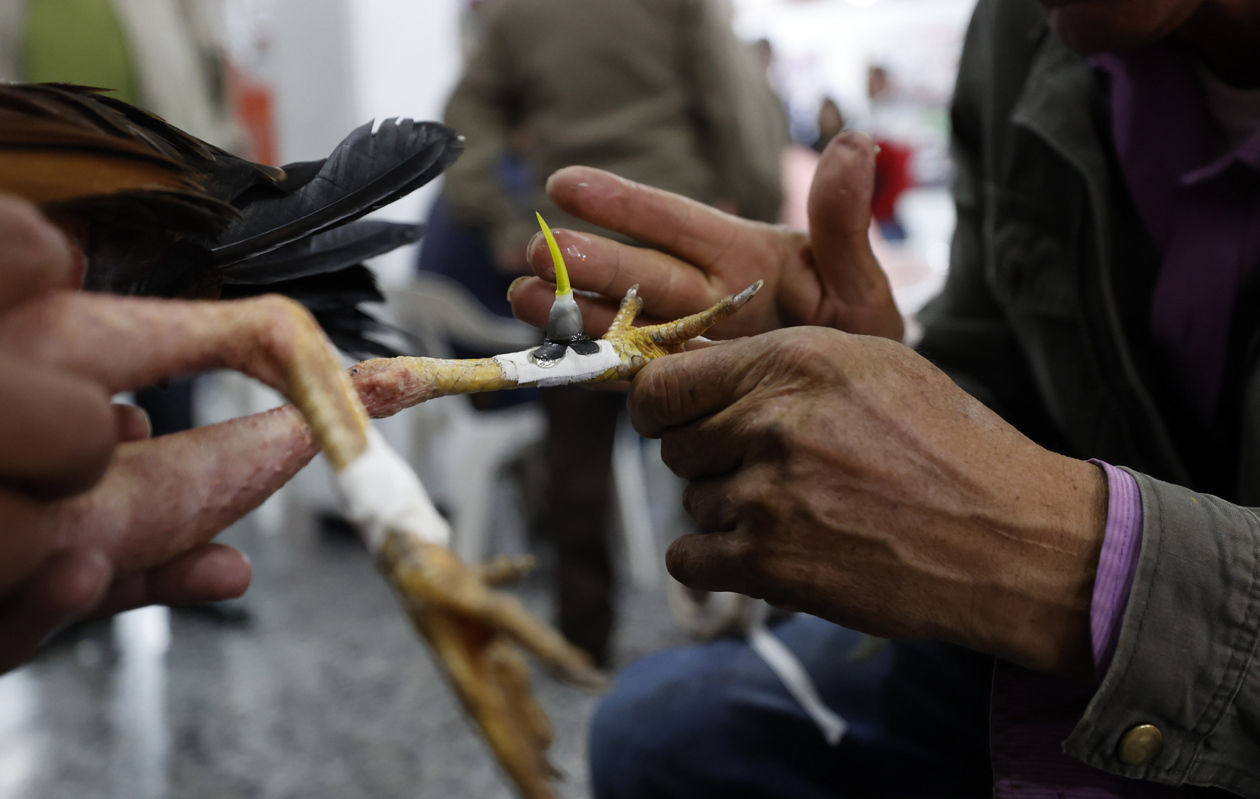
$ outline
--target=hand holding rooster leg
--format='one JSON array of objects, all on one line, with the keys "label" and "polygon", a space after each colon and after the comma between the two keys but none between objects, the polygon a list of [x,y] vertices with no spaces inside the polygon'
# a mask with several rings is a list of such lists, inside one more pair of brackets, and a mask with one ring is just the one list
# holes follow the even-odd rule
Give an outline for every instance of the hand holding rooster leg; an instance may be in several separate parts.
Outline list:
[{"label": "hand holding rooster leg", "polygon": [[[618,299],[633,285],[639,285],[648,321],[661,322],[697,312],[761,279],[766,290],[744,313],[713,330],[716,339],[752,335],[787,326],[812,325],[901,340],[903,327],[886,278],[869,245],[870,206],[874,183],[874,143],[862,133],[850,130],[836,137],[822,155],[809,198],[810,232],[740,219],[691,200],[587,167],[571,167],[558,171],[548,180],[548,194],[562,210],[593,224],[629,236],[650,246],[636,247],[573,231],[558,231],[556,237],[569,263],[574,287],[595,294],[577,297],[591,334],[604,330],[615,312]],[[518,280],[510,293],[515,315],[541,327],[550,310],[554,266],[541,239],[536,236],[528,252],[537,277]]]},{"label": "hand holding rooster leg", "polygon": [[[72,542],[51,534],[44,522],[51,511],[81,492],[92,489],[110,464],[117,444],[148,437],[148,425],[143,413],[129,406],[110,406],[109,394],[99,385],[50,364],[34,363],[0,347],[0,471],[0,564],[0,673],[25,661],[51,632],[72,619],[91,613],[115,612],[155,602],[181,604],[223,599],[239,595],[249,583],[249,563],[240,553],[215,543],[193,547],[147,570],[117,577],[113,559],[92,540]],[[82,277],[80,259],[61,234],[31,204],[0,195],[0,318],[47,293],[73,284]]]},{"label": "hand holding rooster leg", "polygon": [[[142,573],[200,546],[281,485],[322,446],[348,494],[352,515],[368,533],[369,543],[418,627],[435,649],[471,715],[481,723],[497,755],[526,796],[548,797],[551,772],[544,755],[550,734],[530,696],[515,645],[524,646],[553,668],[576,681],[598,680],[585,657],[506,595],[497,594],[445,549],[447,530],[408,468],[369,432],[367,417],[350,381],[311,316],[291,301],[276,297],[227,303],[193,303],[56,293],[25,304],[0,321],[0,347],[31,363],[46,364],[95,384],[103,396],[178,373],[230,367],[270,384],[293,401],[301,416],[291,408],[168,437],[120,446],[103,481],[92,492],[41,509],[30,522],[39,528],[34,538],[75,548],[88,543],[100,549],[118,573]],[[0,582],[16,567],[2,564]]]}]

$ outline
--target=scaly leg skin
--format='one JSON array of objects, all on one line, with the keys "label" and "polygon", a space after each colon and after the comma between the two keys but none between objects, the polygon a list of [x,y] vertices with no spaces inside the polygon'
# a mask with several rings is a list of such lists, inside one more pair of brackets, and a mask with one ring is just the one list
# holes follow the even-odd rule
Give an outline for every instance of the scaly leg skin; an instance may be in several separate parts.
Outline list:
[{"label": "scaly leg skin", "polygon": [[450,360],[405,357],[366,360],[351,368],[350,374],[369,413],[377,419],[434,398],[456,394],[476,393],[531,386],[630,380],[650,360],[684,350],[688,342],[701,336],[710,328],[731,316],[756,295],[763,284],[759,281],[740,293],[726,297],[707,310],[669,323],[633,328],[633,322],[644,305],[634,286],[628,291],[610,328],[600,341],[608,344],[598,355],[583,356],[570,353],[565,358],[590,365],[563,379],[549,379],[549,369],[521,367],[529,352],[480,359]]}]

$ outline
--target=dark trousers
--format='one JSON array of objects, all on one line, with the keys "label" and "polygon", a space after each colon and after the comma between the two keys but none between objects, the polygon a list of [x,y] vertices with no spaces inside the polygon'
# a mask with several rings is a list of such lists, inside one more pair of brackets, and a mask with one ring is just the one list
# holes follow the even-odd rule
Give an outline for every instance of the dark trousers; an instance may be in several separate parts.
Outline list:
[{"label": "dark trousers", "polygon": [[847,721],[848,731],[837,746],[832,747],[758,655],[740,638],[662,651],[636,662],[620,675],[594,715],[589,745],[593,797],[597,799],[665,798],[692,799],[784,799],[989,797],[993,791],[988,742],[988,713],[992,658],[937,643],[893,643],[871,658],[854,660],[860,635],[814,617],[799,615],[773,627],[775,633],[802,662],[828,706]]},{"label": "dark trousers", "polygon": [[591,391],[573,387],[560,387],[543,390],[543,399],[548,419],[548,465],[550,480],[547,529],[558,554],[557,594],[560,629],[567,639],[591,654],[598,664],[604,664],[614,618],[613,597],[613,574],[606,520],[612,498],[611,461],[617,420],[624,406],[624,396],[617,392]]}]

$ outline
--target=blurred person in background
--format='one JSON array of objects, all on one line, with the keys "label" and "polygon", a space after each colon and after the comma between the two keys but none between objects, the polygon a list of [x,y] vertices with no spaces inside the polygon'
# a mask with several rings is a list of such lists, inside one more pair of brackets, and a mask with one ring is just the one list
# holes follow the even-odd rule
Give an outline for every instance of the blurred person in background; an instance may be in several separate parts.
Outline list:
[{"label": "blurred person in background", "polygon": [[819,106],[817,123],[818,129],[818,135],[814,145],[815,151],[821,154],[833,138],[846,128],[846,120],[837,102],[832,97],[824,97]]},{"label": "blurred person in background", "polygon": [[808,198],[820,155],[833,138],[845,129],[846,121],[838,103],[830,97],[824,97],[818,106],[816,124],[817,134],[811,146],[792,143],[783,150],[782,162],[783,200],[780,220],[782,224],[798,229],[808,229]]},{"label": "blurred person in background", "polygon": [[[541,211],[549,224],[597,231],[558,210],[546,196],[541,178],[569,164],[591,165],[707,203],[719,203],[749,219],[776,221],[780,207],[779,158],[786,136],[782,113],[751,50],[734,36],[725,0],[499,0],[481,21],[480,41],[447,107],[444,121],[466,137],[466,152],[447,174],[445,190],[456,223],[484,230],[501,271],[512,276],[527,273],[526,246],[538,228],[532,212]],[[615,425],[625,401],[617,394],[558,388],[543,392],[549,421],[550,503],[548,528],[558,551],[559,626],[564,635],[606,664],[613,619],[611,560],[605,526],[610,497],[610,467]],[[523,136],[529,143],[526,160],[535,178],[532,205],[514,203],[498,172],[511,135]]]},{"label": "blurred person in background", "polygon": [[[0,79],[27,82],[65,82],[109,89],[116,98],[143,108],[202,139],[235,152],[240,136],[230,116],[218,5],[214,0],[168,0],[156,3],[145,0],[0,0]],[[156,436],[192,428],[193,378],[176,378],[166,388],[135,391],[135,402],[149,413]]]},{"label": "blurred person in background", "polygon": [[218,5],[214,0],[168,0],[159,4],[140,0],[0,0],[0,79],[33,82],[74,82],[113,90],[115,97],[147,109],[181,128],[222,148],[233,149],[239,137],[230,117]]},{"label": "blurred person in background", "polygon": [[906,135],[906,128],[917,124],[917,112],[899,99],[887,69],[873,64],[868,70],[868,83],[869,119],[866,129],[879,148],[876,158],[875,192],[872,213],[883,237],[890,241],[903,241],[907,236],[897,216],[897,201],[905,190],[913,186],[911,167],[913,150],[908,142],[912,137]]},{"label": "blurred person in background", "polygon": [[[786,691],[749,642],[727,641],[657,653],[627,668],[595,715],[591,739],[592,780],[596,797],[874,796],[1055,797],[1260,796],[1260,234],[1260,3],[1255,0],[980,0],[967,36],[952,110],[958,219],[947,286],[923,314],[922,356],[900,345],[901,321],[868,242],[872,143],[858,134],[842,134],[824,152],[810,200],[810,236],[736,220],[592,170],[568,170],[551,178],[552,196],[569,211],[652,242],[664,253],[558,234],[573,253],[573,285],[603,293],[583,308],[594,328],[610,316],[628,275],[641,284],[649,316],[674,317],[763,278],[763,293],[720,333],[746,338],[650,363],[631,385],[630,411],[639,431],[660,437],[667,464],[689,479],[685,504],[704,534],[679,538],[667,554],[671,574],[695,589],[740,591],[806,613],[773,628],[844,725],[830,729]],[[545,317],[550,288],[541,280],[516,287],[512,303],[523,319]],[[879,652],[827,620],[898,640]]]}]

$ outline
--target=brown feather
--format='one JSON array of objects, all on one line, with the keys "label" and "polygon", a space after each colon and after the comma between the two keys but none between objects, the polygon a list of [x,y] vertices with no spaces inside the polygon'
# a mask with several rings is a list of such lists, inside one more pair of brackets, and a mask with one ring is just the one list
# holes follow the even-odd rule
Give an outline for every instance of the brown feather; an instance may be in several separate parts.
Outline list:
[{"label": "brown feather", "polygon": [[[83,288],[122,294],[203,298],[219,296],[230,268],[236,283],[247,282],[260,292],[275,283],[280,291],[306,286],[308,306],[318,301],[357,351],[379,353],[382,346],[367,335],[380,326],[356,306],[381,299],[369,270],[355,268],[359,260],[418,239],[417,226],[381,225],[336,233],[366,214],[409,193],[438,175],[463,149],[456,133],[436,123],[387,120],[378,128],[365,124],[350,134],[327,159],[280,168],[251,163],[177,129],[160,118],[91,88],[64,84],[0,84],[0,191],[33,201],[74,235],[89,257]],[[302,279],[336,274],[346,279],[308,287]]]},{"label": "brown feather", "polygon": [[55,203],[68,210],[72,208],[75,201],[133,192],[158,192],[187,193],[199,197],[197,183],[188,176],[170,168],[139,159],[113,157],[96,151],[66,149],[2,148],[0,152],[0,191],[20,196],[38,205],[45,206]]},{"label": "brown feather", "polygon": [[[189,233],[220,230],[237,214],[226,202],[207,202],[205,186],[218,150],[176,129],[156,117],[98,94],[97,90],[59,85],[0,85],[0,191],[15,194],[43,206],[55,205],[62,214],[85,216],[88,226],[94,226],[92,208],[100,208],[100,198],[135,194],[147,204],[159,204],[168,199],[199,211],[181,215],[193,224]],[[76,206],[83,200],[83,215]]]}]

